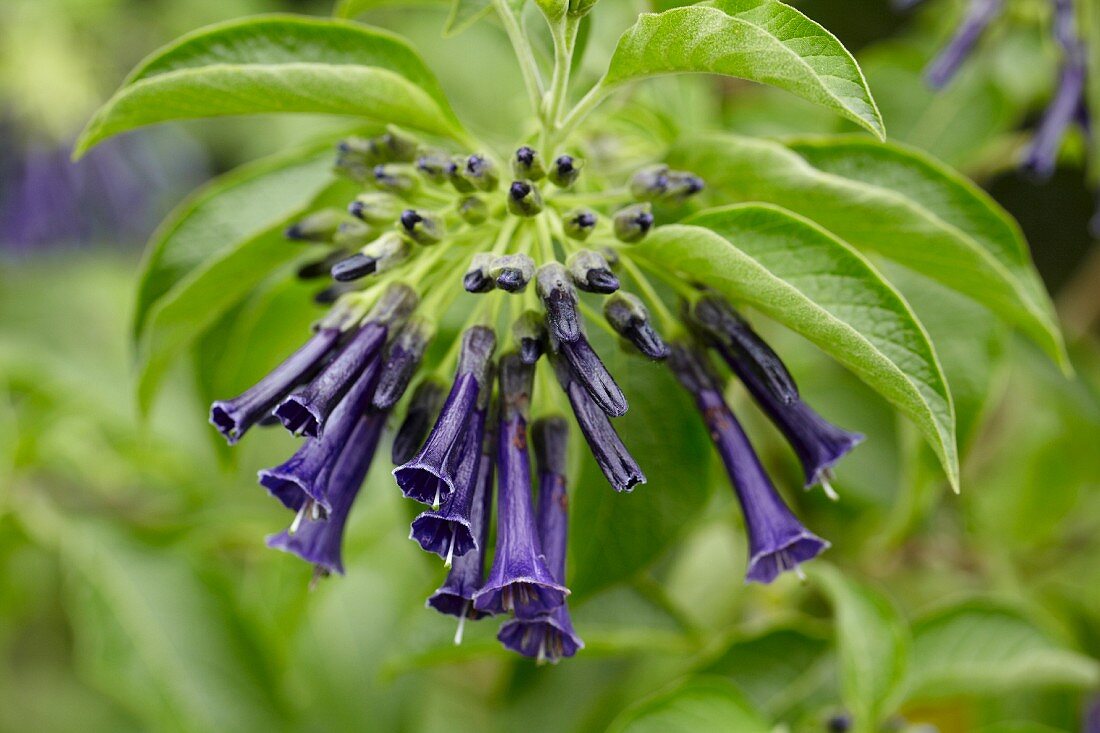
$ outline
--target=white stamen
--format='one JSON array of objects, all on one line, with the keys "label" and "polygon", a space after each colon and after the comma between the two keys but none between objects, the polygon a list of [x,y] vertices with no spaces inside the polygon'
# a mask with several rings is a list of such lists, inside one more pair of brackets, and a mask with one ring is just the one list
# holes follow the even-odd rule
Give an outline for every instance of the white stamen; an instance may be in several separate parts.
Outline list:
[{"label": "white stamen", "polygon": [[437,486],[435,494],[432,505],[432,510],[438,510],[440,503],[440,487],[437,482]]},{"label": "white stamen", "polygon": [[805,583],[807,579],[806,575],[803,570],[799,564],[795,564],[793,569],[798,578],[799,578],[800,582]]},{"label": "white stamen", "polygon": [[820,480],[820,483],[825,494],[831,501],[838,501],[840,497],[833,488],[828,478],[823,476]]},{"label": "white stamen", "polygon": [[296,534],[302,522],[307,510],[312,502],[306,501],[298,511],[288,530],[288,534],[292,536]]},{"label": "white stamen", "polygon": [[464,604],[462,612],[459,618],[457,629],[454,638],[454,643],[456,646],[461,644],[463,637],[465,623],[466,621],[469,604]]},{"label": "white stamen", "polygon": [[545,635],[540,639],[538,652],[536,661],[538,665],[542,665],[546,663],[545,644]]},{"label": "white stamen", "polygon": [[447,555],[445,561],[445,568],[450,568],[452,564],[453,554],[456,537],[456,528],[452,527],[451,537]]}]

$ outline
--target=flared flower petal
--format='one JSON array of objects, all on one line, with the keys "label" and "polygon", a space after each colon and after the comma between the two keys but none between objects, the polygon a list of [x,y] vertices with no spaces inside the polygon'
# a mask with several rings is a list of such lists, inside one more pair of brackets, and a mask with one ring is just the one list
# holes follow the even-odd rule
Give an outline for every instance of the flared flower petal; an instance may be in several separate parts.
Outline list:
[{"label": "flared flower petal", "polygon": [[479,611],[497,613],[512,611],[520,618],[531,618],[556,608],[563,603],[568,590],[555,580],[545,561],[535,522],[531,496],[531,480],[527,442],[526,417],[533,381],[533,368],[525,365],[517,354],[512,353],[502,357],[500,367],[501,417],[498,447],[498,494],[497,541],[492,568],[484,586],[474,597],[474,607]]},{"label": "flared flower petal", "polygon": [[387,416],[385,412],[374,411],[359,416],[351,434],[336,460],[326,488],[326,494],[330,503],[330,510],[324,518],[314,518],[309,511],[310,507],[303,505],[295,522],[290,529],[267,538],[267,546],[297,555],[308,562],[328,572],[344,573],[342,554],[343,533],[350,510],[371,465]]},{"label": "flared flower petal", "polygon": [[719,384],[713,374],[704,353],[681,344],[672,347],[669,363],[682,385],[692,394],[729,475],[743,512],[749,543],[748,581],[770,583],[783,571],[797,568],[799,564],[815,557],[829,546],[827,542],[815,536],[804,527],[785,504],[768,477],[742,428],[724,401]]}]

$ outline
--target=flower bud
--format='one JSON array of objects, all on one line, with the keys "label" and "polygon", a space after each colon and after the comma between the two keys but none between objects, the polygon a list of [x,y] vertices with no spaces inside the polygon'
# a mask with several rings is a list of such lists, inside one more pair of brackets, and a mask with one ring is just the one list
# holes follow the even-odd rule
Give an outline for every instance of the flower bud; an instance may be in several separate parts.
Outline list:
[{"label": "flower bud", "polygon": [[598,1],[599,0],[569,0],[568,7],[568,14],[575,16],[583,16],[589,13]]},{"label": "flower bud", "polygon": [[510,293],[522,292],[527,286],[534,274],[535,264],[532,258],[524,254],[512,254],[498,257],[493,260],[489,270],[489,275],[500,289]]},{"label": "flower bud", "polygon": [[536,185],[530,181],[522,180],[516,180],[510,185],[507,200],[508,210],[516,216],[529,217],[537,215],[543,208],[543,203],[541,195]]},{"label": "flower bud", "polygon": [[451,156],[446,151],[434,150],[421,151],[416,161],[416,167],[419,173],[432,182],[438,185],[445,184],[449,179],[449,174],[452,164]]},{"label": "flower bud", "polygon": [[329,276],[330,268],[336,263],[348,256],[347,250],[334,250],[324,257],[301,265],[296,272],[297,279],[302,280],[311,280]]},{"label": "flower bud", "polygon": [[380,189],[400,195],[406,195],[418,189],[419,183],[407,167],[390,164],[376,165],[372,172],[374,184]]},{"label": "flower bud", "polygon": [[573,342],[581,337],[581,329],[576,307],[577,302],[576,293],[565,268],[559,262],[552,262],[544,265],[538,270],[536,278],[537,290],[546,310],[547,322],[551,334],[560,341]]},{"label": "flower bud", "polygon": [[705,189],[705,181],[700,177],[690,172],[670,171],[668,178],[668,190],[667,199],[674,202],[681,202]]},{"label": "flower bud", "polygon": [[463,282],[465,290],[472,293],[483,293],[492,290],[495,284],[494,279],[490,276],[489,271],[494,259],[493,255],[489,253],[478,253],[473,256],[471,263],[464,276]]},{"label": "flower bud", "polygon": [[483,199],[477,196],[471,195],[461,199],[457,207],[459,215],[468,224],[472,226],[477,226],[485,222],[489,216],[489,210],[487,205]]},{"label": "flower bud", "polygon": [[432,338],[432,331],[424,321],[417,319],[408,321],[391,343],[386,352],[373,397],[373,406],[383,411],[392,408],[400,400],[417,369]]},{"label": "flower bud", "polygon": [[633,345],[642,353],[652,359],[662,359],[668,356],[668,347],[652,327],[648,311],[640,299],[630,293],[618,292],[604,302],[604,313],[607,320],[614,330]]},{"label": "flower bud", "polygon": [[380,273],[387,271],[400,264],[407,259],[410,253],[410,246],[407,240],[396,232],[390,231],[383,234],[364,248],[363,253],[376,261],[375,272]]},{"label": "flower bud", "polygon": [[433,245],[442,240],[446,234],[445,226],[441,218],[430,213],[422,212],[412,209],[406,209],[400,216],[400,228],[415,242],[422,245]]},{"label": "flower bud", "polygon": [[555,185],[560,188],[567,188],[571,186],[575,183],[579,176],[584,164],[582,160],[576,159],[568,154],[564,154],[557,157],[554,161],[548,174],[549,180]]},{"label": "flower bud", "polygon": [[472,154],[466,159],[462,174],[463,178],[478,190],[487,192],[495,190],[499,183],[499,176],[495,165],[491,160],[480,154]]},{"label": "flower bud", "polygon": [[404,418],[393,439],[391,458],[394,464],[400,465],[409,461],[420,448],[442,405],[445,394],[444,386],[435,381],[427,380],[420,383],[414,391]]},{"label": "flower bud", "polygon": [[377,162],[372,159],[370,144],[368,140],[358,137],[350,137],[338,142],[336,160],[334,165],[336,172],[359,183],[364,183],[371,179],[373,165]]},{"label": "flower bud", "polygon": [[454,189],[460,193],[471,193],[476,190],[473,184],[463,176],[466,164],[466,159],[461,156],[455,156],[451,161],[447,169],[447,179],[451,184]]},{"label": "flower bud", "polygon": [[393,222],[400,213],[400,201],[390,193],[381,192],[361,193],[348,207],[348,213],[357,218],[369,224],[376,225],[384,225]]},{"label": "flower bud", "polygon": [[419,304],[419,298],[414,290],[407,285],[400,283],[393,283],[388,285],[382,295],[368,313],[367,321],[382,324],[393,327],[403,324]]},{"label": "flower bud", "polygon": [[349,220],[341,223],[338,227],[333,239],[334,244],[340,247],[348,249],[357,249],[364,245],[373,236],[373,230],[371,226],[360,220]]},{"label": "flower bud", "polygon": [[634,243],[640,241],[648,234],[654,223],[654,217],[649,203],[630,205],[618,211],[613,218],[613,228],[615,236],[621,241],[628,243]]},{"label": "flower bud", "polygon": [[585,241],[594,229],[598,221],[598,215],[592,210],[584,208],[570,210],[563,218],[563,226],[566,236],[579,241]]},{"label": "flower bud", "polygon": [[367,276],[375,272],[377,262],[375,258],[361,253],[356,253],[332,265],[331,270],[331,277],[339,282],[350,282]]},{"label": "flower bud", "polygon": [[512,162],[512,168],[514,176],[519,179],[524,179],[536,181],[546,176],[546,172],[541,157],[537,151],[528,146],[522,146],[516,152]]},{"label": "flower bud", "polygon": [[418,141],[390,126],[384,134],[371,138],[368,142],[374,160],[380,163],[403,162],[412,162],[415,158],[418,147]]},{"label": "flower bud", "polygon": [[287,239],[296,241],[315,242],[330,242],[344,218],[339,210],[332,208],[328,208],[313,213],[286,228],[284,235]]},{"label": "flower bud", "polygon": [[527,310],[513,323],[512,330],[514,338],[518,344],[518,348],[521,359],[525,364],[534,364],[545,351],[547,344],[547,332],[543,315],[534,310]]},{"label": "flower bud", "polygon": [[577,252],[570,256],[566,264],[570,274],[578,288],[587,292],[606,294],[616,292],[620,284],[618,279],[611,270],[609,265],[602,255],[592,250],[585,249]]},{"label": "flower bud", "polygon": [[358,288],[352,283],[346,283],[337,282],[322,290],[316,293],[313,297],[315,303],[321,305],[330,305],[334,303],[343,295],[348,293],[355,292]]}]

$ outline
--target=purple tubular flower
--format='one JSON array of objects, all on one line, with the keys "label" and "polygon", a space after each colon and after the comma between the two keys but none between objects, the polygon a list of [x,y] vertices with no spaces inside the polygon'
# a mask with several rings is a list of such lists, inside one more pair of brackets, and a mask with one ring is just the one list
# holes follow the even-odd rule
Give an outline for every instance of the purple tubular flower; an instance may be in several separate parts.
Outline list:
[{"label": "purple tubular flower", "polygon": [[431,334],[425,323],[417,322],[409,322],[401,330],[388,347],[378,385],[374,393],[373,404],[377,409],[390,409],[401,399],[420,363],[431,338]]},{"label": "purple tubular flower", "polygon": [[424,440],[438,415],[444,399],[444,387],[431,378],[420,383],[414,391],[404,418],[394,437],[391,452],[392,463],[399,465],[409,462],[423,444]]},{"label": "purple tubular flower", "polygon": [[623,416],[627,411],[628,405],[624,394],[584,336],[572,342],[559,342],[558,347],[569,363],[576,380],[581,383],[598,406],[610,417]]},{"label": "purple tubular flower", "polygon": [[455,381],[437,420],[423,447],[411,460],[393,470],[393,475],[405,496],[434,507],[455,490],[455,474],[461,447],[461,438],[467,426],[481,391],[489,388],[489,372],[491,356],[495,348],[495,335],[492,329],[484,326],[474,326],[464,333]]},{"label": "purple tubular flower", "polygon": [[1069,0],[1054,0],[1055,12],[1055,34],[1063,50],[1065,58],[1055,96],[1046,110],[1038,128],[1026,151],[1021,166],[1027,171],[1039,179],[1047,179],[1052,175],[1056,166],[1058,152],[1067,129],[1076,121],[1081,122],[1087,63],[1085,50],[1076,33],[1073,3]]},{"label": "purple tubular flower", "polygon": [[496,613],[514,611],[517,617],[530,618],[546,613],[562,605],[569,591],[556,581],[546,563],[534,520],[531,497],[531,482],[526,430],[526,413],[532,388],[534,369],[523,363],[517,354],[511,353],[501,358],[500,397],[501,415],[498,455],[499,476],[497,530],[497,539],[492,569],[485,584],[474,597],[474,606],[478,611]]},{"label": "purple tubular flower", "polygon": [[[539,478],[539,493],[537,517],[539,535],[546,561],[557,582],[564,584],[567,535],[566,451],[568,439],[568,425],[564,419],[557,417],[537,421],[531,426]],[[555,663],[563,657],[571,657],[585,645],[575,632],[567,607],[564,603],[548,613],[532,619],[512,619],[503,624],[497,636],[504,646],[525,656]]]},{"label": "purple tubular flower", "polygon": [[352,505],[366,476],[377,448],[387,417],[386,412],[372,411],[358,417],[356,424],[335,462],[325,491],[332,509],[322,518],[312,518],[309,502],[304,502],[290,529],[267,538],[267,546],[297,555],[308,562],[327,572],[344,573],[341,550],[344,528]]},{"label": "purple tubular flower", "polygon": [[365,368],[367,364],[377,357],[385,342],[387,331],[385,326],[375,323],[367,323],[357,331],[339,353],[313,380],[290,395],[276,407],[275,414],[291,433],[317,437],[330,413]]},{"label": "purple tubular flower", "polygon": [[309,439],[292,457],[279,466],[259,471],[260,483],[289,508],[299,510],[308,499],[314,501],[326,512],[331,512],[333,508],[330,498],[326,495],[327,485],[337,457],[347,442],[358,421],[369,405],[380,367],[380,359],[377,355],[361,373],[330,415],[323,436]]},{"label": "purple tubular flower", "polygon": [[537,289],[545,308],[548,328],[552,336],[562,342],[574,342],[582,336],[580,321],[577,312],[577,297],[567,271],[561,264],[554,262],[542,266],[536,275]]},{"label": "purple tubular flower", "polygon": [[330,364],[311,382],[288,397],[276,408],[275,413],[290,432],[316,437],[321,433],[329,414],[367,365],[377,357],[384,345],[390,329],[404,321],[416,306],[418,300],[416,294],[409,287],[397,284],[389,287],[367,317],[366,322]]},{"label": "purple tubular flower", "polygon": [[483,580],[485,551],[487,547],[491,512],[498,415],[495,405],[487,419],[485,435],[480,451],[479,462],[469,518],[470,531],[477,543],[474,549],[455,559],[442,586],[428,599],[426,605],[441,613],[459,618],[459,624],[455,638],[455,644],[461,643],[465,620],[477,620],[489,615],[473,608],[473,599]]},{"label": "purple tubular flower", "polygon": [[621,492],[631,492],[635,486],[646,482],[646,477],[613,428],[606,414],[595,404],[570,367],[560,356],[551,354],[551,358],[559,383],[568,397],[581,430],[597,463],[614,489]]},{"label": "purple tubular flower", "polygon": [[269,414],[271,410],[294,386],[314,373],[336,344],[340,335],[340,327],[323,327],[302,346],[254,386],[233,400],[213,402],[210,413],[210,421],[225,437],[230,444],[234,444],[255,423]]},{"label": "purple tubular flower", "polygon": [[410,539],[416,540],[425,551],[433,552],[444,558],[448,568],[452,563],[453,558],[463,556],[473,550],[480,549],[471,524],[474,495],[477,489],[486,417],[486,407],[480,406],[473,411],[462,440],[462,446],[455,473],[455,489],[447,498],[439,509],[426,511],[417,516],[411,524]]},{"label": "purple tubular flower", "polygon": [[678,343],[672,347],[669,364],[681,383],[692,395],[723,461],[742,509],[749,542],[748,582],[770,583],[783,571],[797,568],[799,564],[812,559],[829,547],[828,543],[809,532],[798,520],[782,500],[769,479],[742,428],[724,401],[720,387],[703,353]]},{"label": "purple tubular flower", "polygon": [[[694,310],[695,317],[711,337],[712,343],[761,408],[784,435],[797,455],[803,467],[807,487],[827,481],[830,469],[844,456],[864,439],[863,435],[846,431],[828,422],[802,401],[792,379],[793,399],[786,401],[777,395],[773,380],[763,375],[769,372],[786,371],[776,355],[767,348],[768,362],[762,366],[758,355],[737,345],[739,337],[731,329],[713,327],[718,322],[708,315],[708,308],[733,310],[727,305],[714,298],[701,300]],[[744,324],[744,320],[737,317],[737,322]]]},{"label": "purple tubular flower", "polygon": [[1001,12],[1004,0],[971,0],[966,16],[947,45],[928,66],[925,72],[925,78],[933,88],[940,89],[946,86],[956,74],[963,63],[970,54],[987,27]]}]

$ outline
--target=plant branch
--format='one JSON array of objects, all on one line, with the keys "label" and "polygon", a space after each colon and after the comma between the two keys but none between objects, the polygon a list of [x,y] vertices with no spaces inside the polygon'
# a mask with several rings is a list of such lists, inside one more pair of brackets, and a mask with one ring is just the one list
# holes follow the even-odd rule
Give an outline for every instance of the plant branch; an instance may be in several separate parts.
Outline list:
[{"label": "plant branch", "polygon": [[555,131],[554,142],[565,141],[575,129],[604,99],[610,90],[601,78],[565,117]]},{"label": "plant branch", "polygon": [[539,116],[542,108],[543,86],[539,71],[530,46],[521,27],[519,20],[508,5],[506,0],[493,0],[493,4],[512,45],[518,61],[527,93],[535,115]]}]

